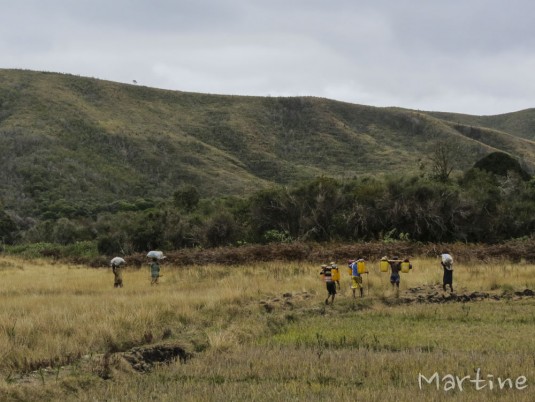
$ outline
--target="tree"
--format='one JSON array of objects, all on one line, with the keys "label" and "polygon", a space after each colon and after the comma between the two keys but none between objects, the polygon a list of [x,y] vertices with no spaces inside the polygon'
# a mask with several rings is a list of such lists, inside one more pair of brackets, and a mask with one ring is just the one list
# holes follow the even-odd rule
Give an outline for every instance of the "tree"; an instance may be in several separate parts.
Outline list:
[{"label": "tree", "polygon": [[208,245],[214,247],[231,244],[236,240],[238,229],[234,218],[230,214],[223,212],[222,214],[215,216],[207,223],[205,235],[206,239]]},{"label": "tree", "polygon": [[123,255],[130,251],[131,251],[127,244],[127,240],[125,234],[121,232],[116,232],[109,234],[105,234],[98,238],[97,249],[100,254],[111,256],[112,255],[122,254]]},{"label": "tree", "polygon": [[68,244],[73,243],[78,239],[78,233],[79,229],[77,225],[72,221],[67,218],[61,218],[56,221],[52,234],[52,238],[54,242],[64,245]]},{"label": "tree", "polygon": [[284,232],[288,232],[295,237],[298,229],[292,227],[292,222],[296,219],[292,219],[292,211],[288,210],[289,199],[290,199],[286,190],[282,188],[272,188],[258,191],[250,197],[249,206],[251,218],[250,223],[253,234],[257,241],[263,241],[265,232],[273,230]]},{"label": "tree", "polygon": [[336,234],[336,219],[335,221],[336,212],[344,205],[344,198],[342,192],[340,183],[332,178],[322,176],[297,188],[297,190],[292,192],[296,200],[295,203],[300,211],[299,221],[300,233],[300,238],[305,239],[310,239],[322,241],[327,240],[332,240]]},{"label": "tree", "polygon": [[496,175],[507,177],[509,172],[513,172],[519,176],[522,180],[527,181],[531,179],[531,176],[523,169],[518,161],[508,154],[501,152],[493,152],[480,159],[474,164],[474,168],[487,171]]},{"label": "tree", "polygon": [[166,225],[166,215],[165,211],[150,210],[138,216],[137,217],[137,221],[131,229],[131,232],[129,233],[133,248],[136,251],[146,251],[159,248],[164,244],[164,233]]},{"label": "tree", "polygon": [[452,171],[453,171],[458,151],[458,147],[457,145],[447,141],[438,141],[433,145],[431,154],[429,158],[431,163],[431,177],[440,182],[447,182]]},{"label": "tree", "polygon": [[174,201],[174,205],[179,208],[189,212],[195,209],[199,203],[200,197],[199,193],[196,187],[188,185],[174,192],[173,197]]},{"label": "tree", "polygon": [[12,218],[4,211],[0,211],[0,242],[10,244],[14,241],[17,230],[18,232],[18,227]]}]

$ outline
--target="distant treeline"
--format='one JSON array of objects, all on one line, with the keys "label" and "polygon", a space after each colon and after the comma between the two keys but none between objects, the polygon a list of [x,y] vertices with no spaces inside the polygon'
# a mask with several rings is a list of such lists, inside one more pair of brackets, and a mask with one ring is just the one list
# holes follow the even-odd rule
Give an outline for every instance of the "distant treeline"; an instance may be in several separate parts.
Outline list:
[{"label": "distant treeline", "polygon": [[152,249],[175,250],[188,247],[211,247],[249,244],[282,243],[295,241],[338,242],[407,240],[438,243],[465,242],[496,243],[505,240],[531,236],[535,229],[535,181],[510,171],[506,174],[500,175],[474,168],[457,177],[440,180],[426,176],[394,177],[364,177],[343,181],[328,177],[322,177],[291,187],[282,186],[256,192],[248,196],[201,199],[197,188],[189,185],[176,190],[171,199],[155,202],[146,201],[136,204],[118,202],[129,207],[97,212],[93,216],[73,217],[19,222],[3,210],[0,214],[0,235],[4,244],[15,245],[44,242],[65,245],[91,242],[102,255],[137,253]]}]

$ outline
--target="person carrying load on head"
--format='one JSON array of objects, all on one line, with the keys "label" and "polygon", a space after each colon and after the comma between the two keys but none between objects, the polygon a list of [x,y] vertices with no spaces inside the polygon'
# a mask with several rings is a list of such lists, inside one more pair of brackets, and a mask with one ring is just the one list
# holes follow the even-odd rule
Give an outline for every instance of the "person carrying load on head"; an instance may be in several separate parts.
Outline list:
[{"label": "person carrying load on head", "polygon": [[148,252],[147,257],[151,258],[152,262],[150,265],[151,279],[151,285],[160,283],[159,282],[160,272],[160,265],[159,261],[160,261],[166,258],[163,254],[163,251],[152,250]]},{"label": "person carrying load on head", "polygon": [[358,267],[358,263],[365,261],[362,259],[358,259],[356,260],[350,260],[348,265],[351,270],[351,287],[353,295],[353,298],[356,298],[356,290],[359,289],[361,299],[363,296],[363,280],[362,275],[359,271]]},{"label": "person carrying load on head", "polygon": [[446,286],[449,285],[450,287],[450,291],[453,292],[453,285],[452,287],[453,279],[453,259],[451,255],[447,252],[443,252],[440,257],[441,257],[441,265],[444,269],[443,280],[443,290],[446,291]]},{"label": "person carrying load on head", "polygon": [[114,275],[114,288],[122,288],[123,286],[123,280],[122,273],[123,267],[126,263],[126,262],[123,258],[119,257],[114,257],[110,262],[111,267]]},{"label": "person carrying load on head", "polygon": [[333,304],[336,293],[336,285],[334,281],[332,279],[332,267],[328,265],[322,265],[322,270],[320,271],[320,275],[323,275],[323,279],[326,284],[326,288],[328,293],[328,295],[325,301],[325,304],[330,304],[328,303],[330,296],[331,298],[331,304]]}]

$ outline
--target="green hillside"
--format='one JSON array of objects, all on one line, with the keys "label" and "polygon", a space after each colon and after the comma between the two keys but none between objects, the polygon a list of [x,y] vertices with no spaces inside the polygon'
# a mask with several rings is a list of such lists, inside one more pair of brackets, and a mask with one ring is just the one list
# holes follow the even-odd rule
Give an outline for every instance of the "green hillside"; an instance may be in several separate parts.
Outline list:
[{"label": "green hillside", "polygon": [[512,134],[519,137],[531,140],[535,140],[535,109],[527,109],[521,111],[492,116],[475,116],[459,114],[445,113],[437,112],[431,114],[438,118],[460,124],[465,126],[486,127]]},{"label": "green hillside", "polygon": [[531,174],[535,169],[535,152],[533,110],[486,118],[422,112],[397,108],[378,108],[309,97],[276,98],[213,95],[156,89],[64,74],[0,69],[0,181],[0,201],[5,208],[16,212],[21,216],[42,216],[43,208],[59,211],[106,207],[119,200],[135,204],[170,196],[177,188],[186,184],[194,184],[203,196],[246,194],[273,184],[291,184],[322,175],[344,178],[365,174],[412,172],[422,169],[439,142],[453,144],[457,150],[456,168],[463,170],[491,151],[503,151],[513,155]]}]

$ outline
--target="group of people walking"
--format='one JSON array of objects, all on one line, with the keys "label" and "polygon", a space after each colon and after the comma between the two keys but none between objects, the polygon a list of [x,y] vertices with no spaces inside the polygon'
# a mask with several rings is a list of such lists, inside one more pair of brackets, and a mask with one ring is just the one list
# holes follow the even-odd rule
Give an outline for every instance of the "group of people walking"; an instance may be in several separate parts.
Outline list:
[{"label": "group of people walking", "polygon": [[[390,271],[390,282],[392,287],[399,290],[401,277],[400,272],[409,272],[413,268],[412,264],[408,258],[401,259],[397,255],[389,259],[386,256],[381,258],[380,263],[381,271],[386,272]],[[340,290],[340,273],[337,264],[333,262],[321,266],[320,274],[326,284],[328,294],[325,300],[325,304],[333,303],[338,290]],[[352,296],[356,299],[356,293],[359,289],[360,297],[364,297],[363,274],[368,274],[365,260],[361,258],[348,261],[348,273],[351,277],[351,282]],[[449,285],[451,293],[453,291],[453,258],[448,252],[444,252],[440,255],[441,259],[441,265],[444,269],[443,280],[443,288],[445,292]]]},{"label": "group of people walking", "polygon": [[[151,285],[155,285],[159,284],[160,272],[160,261],[166,258],[161,251],[150,251],[147,256],[151,258],[150,268],[151,280]],[[123,275],[122,275],[125,264],[126,266],[126,261],[120,257],[114,257],[110,262],[111,269],[114,275],[114,288],[123,288]]]},{"label": "group of people walking", "polygon": [[[334,303],[334,299],[337,293],[337,290],[340,290],[340,272],[338,266],[334,261],[329,264],[326,264],[321,266],[320,276],[321,274],[326,285],[328,294],[324,304],[329,304],[329,299],[331,299],[331,304]],[[353,293],[353,297],[356,298],[356,291],[360,290],[360,296],[363,297],[363,284],[362,275],[367,272],[364,259],[348,260],[348,272],[351,277],[351,288]]]},{"label": "group of people walking", "polygon": [[[408,272],[413,269],[412,264],[408,258],[400,259],[397,255],[390,259],[385,256],[381,258],[380,263],[381,271],[386,272],[390,271],[390,282],[393,288],[399,289],[400,279],[401,279],[400,272]],[[325,300],[325,304],[333,303],[338,290],[340,290],[340,273],[338,265],[334,262],[321,266],[320,274],[326,284],[328,294]],[[357,289],[361,298],[364,297],[363,275],[368,273],[365,259],[359,258],[355,260],[348,260],[347,267],[351,280],[350,288],[352,289],[352,297],[356,298]],[[445,292],[448,285],[453,293],[453,258],[449,253],[445,252],[440,255],[441,259],[441,265],[444,271],[443,276],[443,288]],[[152,261],[150,265],[151,281],[151,285],[156,285],[159,283],[160,271],[160,261],[166,257],[159,251],[151,251],[147,255]],[[122,257],[116,257],[109,261],[114,275],[114,288],[123,288],[123,279],[122,272],[126,262]]]}]

